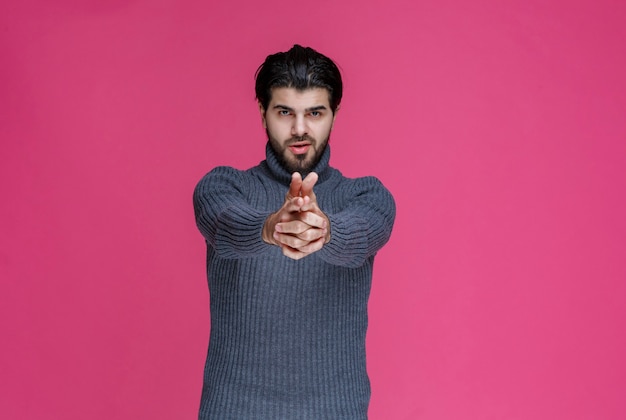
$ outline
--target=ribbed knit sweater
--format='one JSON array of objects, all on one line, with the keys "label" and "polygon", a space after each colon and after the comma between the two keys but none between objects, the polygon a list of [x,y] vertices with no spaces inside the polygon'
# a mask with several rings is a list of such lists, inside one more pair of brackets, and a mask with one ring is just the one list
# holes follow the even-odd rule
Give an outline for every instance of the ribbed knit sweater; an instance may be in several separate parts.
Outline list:
[{"label": "ribbed knit sweater", "polygon": [[299,260],[293,260],[283,255],[279,247],[265,243],[261,235],[265,219],[283,205],[291,178],[267,144],[265,161],[246,171],[218,166],[201,179],[194,192],[194,206],[197,224],[206,241],[211,323],[199,418],[215,420],[280,419],[307,420],[336,419],[366,419],[370,395],[370,385],[366,370],[365,343],[367,324],[367,305],[371,286],[374,255],[389,240],[395,216],[395,203],[389,191],[374,177],[350,179],[329,166],[330,150],[328,146],[314,171],[320,176],[314,189],[320,209],[329,217],[331,239],[322,249]]}]

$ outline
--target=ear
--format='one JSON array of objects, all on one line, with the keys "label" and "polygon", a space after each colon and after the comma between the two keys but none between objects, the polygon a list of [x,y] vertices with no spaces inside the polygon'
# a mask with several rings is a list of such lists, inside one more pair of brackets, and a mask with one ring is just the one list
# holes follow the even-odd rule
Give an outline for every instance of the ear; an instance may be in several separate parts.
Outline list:
[{"label": "ear", "polygon": [[261,102],[258,102],[259,110],[261,116],[263,128],[266,129],[267,129],[266,116],[265,110]]}]

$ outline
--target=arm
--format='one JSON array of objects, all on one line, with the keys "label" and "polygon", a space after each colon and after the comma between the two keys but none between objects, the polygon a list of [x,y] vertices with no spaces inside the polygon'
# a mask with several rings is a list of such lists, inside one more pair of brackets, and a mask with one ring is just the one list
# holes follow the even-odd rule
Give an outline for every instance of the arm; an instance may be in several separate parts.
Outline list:
[{"label": "arm", "polygon": [[243,175],[240,171],[227,167],[218,167],[207,174],[197,185],[194,191],[193,198],[194,208],[197,226],[209,245],[213,247],[222,258],[240,258],[258,255],[268,249],[261,237],[263,225],[270,212],[261,211],[254,208],[246,201],[245,187],[247,183]]},{"label": "arm", "polygon": [[390,238],[395,218],[395,203],[391,194],[382,184],[379,180],[373,177],[366,177],[350,181],[350,190],[344,192],[349,198],[347,206],[334,213],[327,213],[330,223],[330,240],[318,253],[319,257],[330,264],[349,267],[359,267],[370,257],[374,256]]}]

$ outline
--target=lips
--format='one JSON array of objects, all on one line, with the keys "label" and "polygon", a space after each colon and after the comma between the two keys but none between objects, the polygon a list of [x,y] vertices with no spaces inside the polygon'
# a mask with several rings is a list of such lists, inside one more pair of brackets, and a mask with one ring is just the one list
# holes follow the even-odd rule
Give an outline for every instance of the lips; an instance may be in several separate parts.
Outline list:
[{"label": "lips", "polygon": [[299,142],[293,144],[289,146],[289,148],[293,154],[297,155],[306,154],[309,149],[311,145],[310,143],[306,142]]}]

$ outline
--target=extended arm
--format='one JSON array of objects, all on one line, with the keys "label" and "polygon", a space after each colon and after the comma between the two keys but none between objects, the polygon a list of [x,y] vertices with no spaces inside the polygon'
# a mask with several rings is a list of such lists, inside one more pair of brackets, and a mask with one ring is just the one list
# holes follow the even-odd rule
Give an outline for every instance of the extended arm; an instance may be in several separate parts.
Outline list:
[{"label": "extended arm", "polygon": [[326,213],[330,221],[331,240],[318,252],[319,257],[330,264],[349,267],[359,267],[370,257],[376,254],[389,239],[395,218],[395,203],[391,194],[382,184],[379,180],[373,177],[366,177],[352,181],[345,194],[349,198],[346,206],[334,213]]},{"label": "extended arm", "polygon": [[259,210],[253,207],[247,202],[243,188],[246,186],[246,181],[240,172],[232,168],[224,167],[218,167],[213,170],[199,182],[194,191],[193,200],[197,226],[207,241],[222,258],[238,258],[258,255],[268,248],[261,238],[261,232],[265,221],[270,212]]}]

